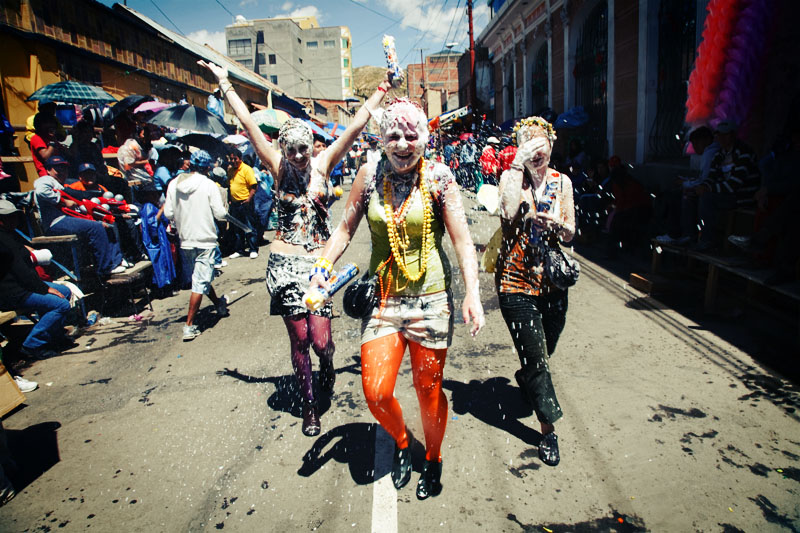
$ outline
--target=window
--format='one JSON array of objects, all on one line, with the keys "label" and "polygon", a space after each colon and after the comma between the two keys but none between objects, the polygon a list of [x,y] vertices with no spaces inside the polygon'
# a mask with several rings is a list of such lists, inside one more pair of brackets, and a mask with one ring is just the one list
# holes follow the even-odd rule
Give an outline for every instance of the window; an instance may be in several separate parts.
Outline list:
[{"label": "window", "polygon": [[307,48],[310,49],[317,49],[318,47],[318,41],[307,41],[306,44]]},{"label": "window", "polygon": [[270,75],[270,82],[277,85],[278,83],[278,76],[276,75]]},{"label": "window", "polygon": [[268,63],[271,65],[275,65],[276,63],[276,55],[274,54],[269,54],[268,57]]},{"label": "window", "polygon": [[599,153],[605,153],[607,146],[607,117],[608,113],[606,88],[607,84],[608,24],[607,18],[608,10],[607,0],[602,0],[593,10],[587,18],[580,31],[576,49],[574,74],[575,82],[575,96],[574,105],[582,105],[590,118],[589,124],[594,126],[584,138],[587,146],[595,146]]},{"label": "window", "polygon": [[298,57],[299,64],[300,63],[302,64],[303,63],[303,59]]},{"label": "window", "polygon": [[253,61],[250,59],[244,59],[238,61],[245,67],[249,69],[252,69],[253,67]]},{"label": "window", "polygon": [[342,48],[347,49],[349,45],[349,41],[345,38],[341,38]]},{"label": "window", "polygon": [[335,48],[336,45],[335,40],[325,40],[323,43],[324,48]]},{"label": "window", "polygon": [[233,39],[228,41],[228,55],[233,56],[250,55],[252,52],[252,45],[250,39]]},{"label": "window", "polygon": [[535,57],[533,68],[531,83],[532,93],[532,109],[537,112],[548,105],[548,54],[547,43],[543,43],[540,47]]},{"label": "window", "polygon": [[343,83],[345,88],[349,88],[350,86],[351,81],[349,77],[345,77],[343,80]]},{"label": "window", "polygon": [[343,67],[349,67],[349,58],[343,58]]}]

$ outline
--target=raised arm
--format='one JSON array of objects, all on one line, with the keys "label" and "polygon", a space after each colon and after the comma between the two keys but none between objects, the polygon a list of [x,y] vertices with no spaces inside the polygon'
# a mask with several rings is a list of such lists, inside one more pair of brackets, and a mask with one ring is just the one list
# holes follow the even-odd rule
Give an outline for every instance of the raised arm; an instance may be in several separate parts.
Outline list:
[{"label": "raised arm", "polygon": [[559,234],[560,239],[564,242],[569,242],[573,239],[576,230],[575,219],[575,213],[572,184],[570,179],[567,175],[562,174],[563,177],[561,195],[561,199],[559,209],[559,219],[560,223]]},{"label": "raised arm", "polygon": [[248,134],[255,150],[262,162],[268,166],[273,176],[278,176],[282,156],[265,138],[259,127],[251,117],[246,105],[237,94],[228,78],[228,70],[213,63],[201,60],[196,63],[211,71],[218,80],[221,92]]},{"label": "raised arm", "polygon": [[471,333],[474,337],[485,324],[484,313],[480,299],[477,256],[472,238],[469,232],[461,195],[460,189],[454,180],[444,188],[443,217],[445,226],[453,244],[465,286],[466,291],[462,307],[462,316],[465,323],[471,323]]},{"label": "raised arm", "polygon": [[320,154],[320,171],[327,177],[333,169],[344,157],[368,122],[371,115],[370,110],[374,111],[376,107],[380,104],[385,95],[392,86],[389,79],[389,72],[388,69],[386,75],[374,92],[358,110],[352,122],[347,128],[342,135]]}]

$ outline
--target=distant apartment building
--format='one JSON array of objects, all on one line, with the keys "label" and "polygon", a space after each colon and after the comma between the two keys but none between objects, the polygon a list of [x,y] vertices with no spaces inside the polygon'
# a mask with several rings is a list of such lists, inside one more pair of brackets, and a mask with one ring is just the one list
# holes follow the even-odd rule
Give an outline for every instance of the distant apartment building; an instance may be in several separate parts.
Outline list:
[{"label": "distant apartment building", "polygon": [[235,23],[226,27],[227,55],[267,79],[292,95],[303,98],[343,100],[353,95],[352,59],[351,55],[352,43],[349,28],[345,26],[320,27],[315,17],[258,19],[250,20],[238,15]]},{"label": "distant apartment building", "polygon": [[408,92],[410,98],[422,103],[423,92],[422,83],[424,76],[425,87],[429,92],[427,98],[431,99],[431,93],[440,93],[443,111],[451,110],[458,106],[459,83],[458,78],[458,61],[462,52],[443,50],[425,57],[424,70],[422,63],[416,64],[409,64],[407,68]]}]

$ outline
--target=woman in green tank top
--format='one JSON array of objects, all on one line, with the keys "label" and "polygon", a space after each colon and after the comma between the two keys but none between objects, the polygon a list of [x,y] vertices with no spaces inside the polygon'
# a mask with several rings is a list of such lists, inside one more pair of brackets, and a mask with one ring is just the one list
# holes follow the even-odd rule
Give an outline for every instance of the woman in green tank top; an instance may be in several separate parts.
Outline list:
[{"label": "woman in green tank top", "polygon": [[479,297],[477,258],[466,220],[459,188],[447,166],[422,159],[429,136],[426,117],[419,106],[406,98],[392,102],[379,118],[385,153],[380,162],[362,166],[352,187],[341,223],[331,236],[316,265],[318,273],[312,278],[311,288],[325,287],[333,265],[347,247],[362,217],[366,215],[371,233],[372,251],[369,270],[380,277],[380,304],[362,324],[362,384],[370,411],[396,442],[391,478],[399,490],[409,481],[411,473],[409,440],[399,403],[394,395],[396,377],[407,346],[410,354],[415,387],[420,404],[426,444],[426,461],[415,493],[420,500],[441,492],[441,447],[447,419],[447,401],[442,389],[443,369],[453,330],[453,309],[450,265],[442,248],[442,237],[447,230],[453,243],[466,288],[462,309],[463,321],[471,323],[471,335],[477,334],[485,321]]}]

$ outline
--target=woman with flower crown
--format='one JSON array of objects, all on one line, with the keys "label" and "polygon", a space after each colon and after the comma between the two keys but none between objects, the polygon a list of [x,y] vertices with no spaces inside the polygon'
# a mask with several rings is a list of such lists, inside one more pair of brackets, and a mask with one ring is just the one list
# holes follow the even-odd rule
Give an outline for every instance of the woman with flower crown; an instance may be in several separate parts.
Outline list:
[{"label": "woman with flower crown", "polygon": [[429,137],[425,114],[417,104],[407,99],[393,101],[378,117],[385,152],[380,161],[362,166],[352,187],[342,221],[330,238],[316,266],[322,270],[311,279],[311,289],[327,286],[327,278],[333,265],[346,249],[362,218],[366,216],[370,229],[372,248],[369,272],[378,276],[381,302],[362,323],[362,385],[370,411],[396,443],[391,477],[396,488],[405,487],[411,476],[410,444],[400,405],[394,395],[397,374],[407,346],[410,354],[414,384],[421,410],[426,449],[425,463],[415,492],[419,500],[441,493],[441,447],[447,419],[447,401],[442,389],[443,372],[447,350],[452,340],[454,316],[450,265],[442,246],[442,237],[447,231],[455,249],[466,290],[462,308],[463,321],[471,324],[471,335],[477,334],[485,321],[479,297],[477,258],[464,213],[460,190],[447,166],[427,160],[423,156]]},{"label": "woman with flower crown", "polygon": [[515,375],[523,396],[532,406],[541,425],[542,438],[538,450],[540,460],[550,466],[558,465],[560,458],[554,423],[562,414],[553,386],[547,360],[554,351],[560,334],[564,327],[567,308],[567,291],[559,289],[544,276],[543,252],[547,246],[558,246],[558,241],[570,242],[576,232],[571,181],[567,176],[548,167],[553,142],[557,139],[552,125],[540,117],[529,117],[518,122],[514,128],[518,150],[510,168],[502,173],[499,186],[501,225],[503,239],[495,269],[495,278],[501,312],[512,336],[522,367]]},{"label": "woman with flower crown", "polygon": [[388,72],[373,94],[356,114],[351,124],[336,141],[316,156],[312,156],[313,132],[303,120],[290,119],[280,128],[278,141],[281,151],[276,150],[267,141],[228,79],[227,68],[199,61],[217,77],[221,91],[249,136],[258,156],[274,177],[277,203],[278,227],[274,241],[270,246],[270,256],[266,276],[270,296],[270,314],[282,316],[290,338],[292,364],[302,398],[302,432],[309,437],[319,434],[321,425],[313,385],[309,348],[313,348],[320,360],[320,387],[323,393],[332,394],[335,380],[334,347],[331,331],[332,309],[330,303],[311,313],[302,302],[309,275],[331,233],[330,214],[326,206],[334,191],[328,177],[333,169],[343,158],[369,120],[369,108],[378,105],[391,87]]}]

